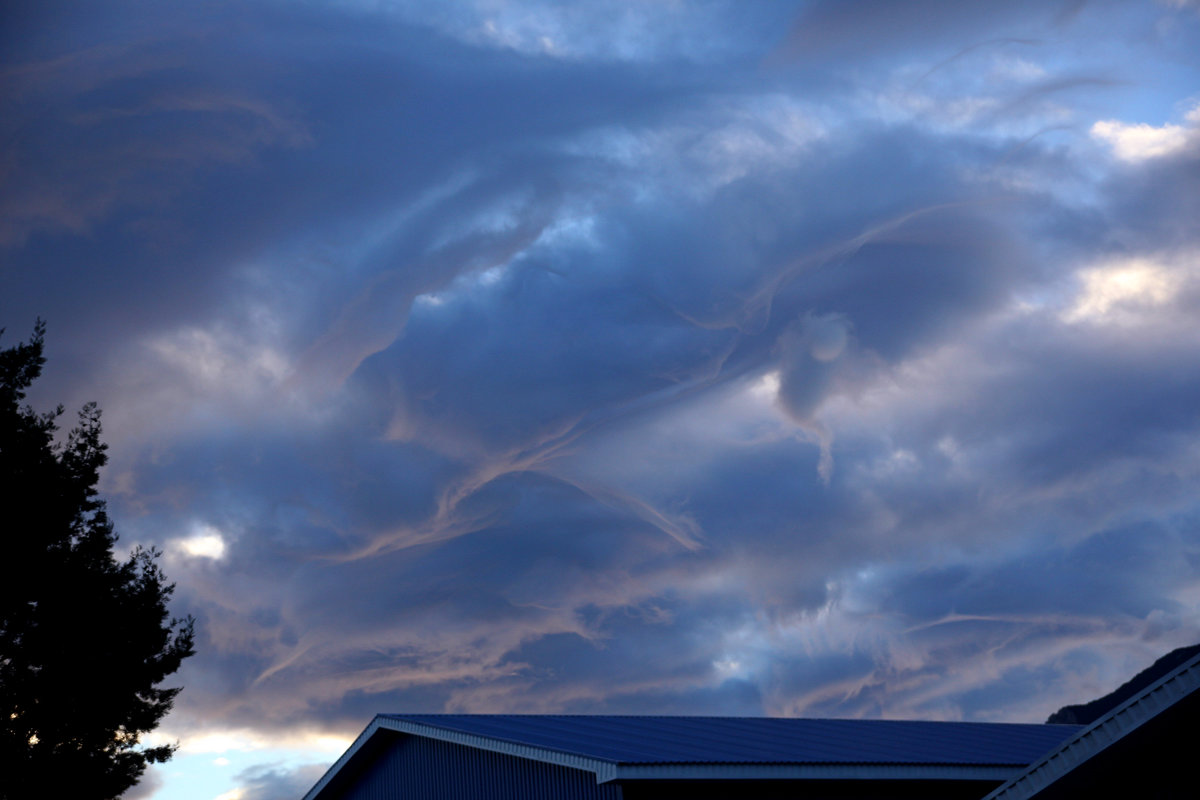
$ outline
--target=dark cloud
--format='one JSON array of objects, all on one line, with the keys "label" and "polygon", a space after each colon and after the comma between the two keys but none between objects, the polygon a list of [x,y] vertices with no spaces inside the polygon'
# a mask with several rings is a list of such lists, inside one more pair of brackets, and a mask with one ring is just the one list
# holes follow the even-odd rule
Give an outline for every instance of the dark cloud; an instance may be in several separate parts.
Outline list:
[{"label": "dark cloud", "polygon": [[[135,6],[14,10],[27,34],[2,51],[3,323],[19,335],[38,313],[50,318],[50,364],[36,401],[103,404],[113,456],[103,485],[124,542],[160,545],[181,612],[197,615],[200,654],[185,666],[172,736],[239,729],[278,743],[321,733],[353,734],[377,711],[752,713],[1029,720],[1107,689],[1197,631],[1196,453],[1197,179],[1188,94],[1176,63],[1200,35],[1192,14],[1106,3],[998,6],[939,2],[747,8],[742,4],[547,7]],[[240,774],[245,797],[295,796],[317,773],[279,762]],[[1099,120],[1175,145],[1131,159],[1092,129]]]},{"label": "dark cloud", "polygon": [[[819,62],[832,57],[835,64],[846,58],[890,54],[898,50],[913,50],[957,45],[959,54],[964,46],[976,47],[985,42],[1011,40],[995,34],[1052,30],[1057,26],[1069,23],[1085,4],[1084,0],[1069,0],[1059,3],[1017,3],[995,6],[984,3],[957,3],[946,0],[925,0],[899,5],[881,0],[868,0],[851,5],[830,1],[810,3],[798,16],[780,52],[781,57]],[[979,36],[981,30],[987,30],[990,36]]]},{"label": "dark cloud", "polygon": [[[244,271],[251,264],[268,283],[299,284],[307,336],[344,301],[363,327],[363,302],[392,317],[417,294],[442,285],[460,271],[506,259],[520,236],[469,237],[457,243],[454,227],[475,202],[527,189],[486,175],[489,163],[502,163],[511,176],[519,163],[504,157],[516,141],[551,137],[617,117],[628,122],[669,109],[682,86],[668,74],[650,81],[630,68],[578,66],[538,71],[514,54],[469,48],[398,22],[263,5],[241,11],[190,12],[130,34],[125,14],[97,7],[72,29],[81,38],[68,53],[13,53],[5,85],[5,258],[14,283],[5,317],[27,309],[54,318],[67,338],[86,339],[82,332],[107,328],[116,338],[222,312],[233,292],[245,292]],[[413,222],[429,228],[426,236],[385,235],[382,245],[362,251],[362,239],[376,239],[430,187],[479,168],[486,178],[456,199],[454,216],[421,214]],[[317,341],[317,353],[342,334],[338,326]],[[553,178],[525,170],[534,183],[553,184]],[[84,352],[78,366],[87,369],[99,353]],[[400,267],[416,257],[427,261],[421,270]],[[524,230],[537,234],[536,214]],[[363,357],[360,343],[348,357]]]}]

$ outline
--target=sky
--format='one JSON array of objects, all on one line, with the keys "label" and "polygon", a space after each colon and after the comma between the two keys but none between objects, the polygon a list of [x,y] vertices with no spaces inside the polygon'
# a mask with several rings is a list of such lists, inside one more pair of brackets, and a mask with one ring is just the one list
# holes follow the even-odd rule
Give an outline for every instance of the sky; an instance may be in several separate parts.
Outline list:
[{"label": "sky", "polygon": [[29,397],[38,408],[99,402],[111,459],[100,480],[123,547],[156,546],[175,590],[172,612],[196,617],[197,653],[168,684],[186,687],[152,741],[181,744],[174,761],[151,769],[129,800],[274,800],[301,795],[378,712],[660,713],[1040,722],[1059,706],[1101,696],[1172,648],[1200,640],[1200,3],[1172,2],[889,2],[295,0],[197,3],[36,1],[3,4],[0,45],[0,347],[27,339],[38,316],[47,320],[46,370]]}]

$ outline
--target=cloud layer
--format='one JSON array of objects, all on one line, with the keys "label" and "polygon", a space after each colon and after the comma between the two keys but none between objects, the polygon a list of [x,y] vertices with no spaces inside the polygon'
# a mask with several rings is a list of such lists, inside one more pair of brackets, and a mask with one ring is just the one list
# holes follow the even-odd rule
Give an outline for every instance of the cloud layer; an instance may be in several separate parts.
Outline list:
[{"label": "cloud layer", "polygon": [[[1107,690],[1169,648],[1200,639],[1200,457],[1196,401],[1200,396],[1200,156],[1193,63],[1200,44],[1200,16],[1181,4],[1011,3],[806,4],[793,8],[720,4],[280,4],[264,1],[236,6],[131,4],[17,7],[0,51],[0,245],[4,279],[0,315],[12,342],[41,314],[51,325],[39,403],[101,401],[112,457],[103,485],[124,542],[159,545],[182,612],[196,614],[200,641],[169,729],[186,742],[227,730],[304,748],[296,734],[353,736],[376,711],[783,714],[1031,721]],[[241,798],[274,797],[312,779],[313,764],[262,763],[240,773]],[[166,778],[154,798],[183,797]]]}]

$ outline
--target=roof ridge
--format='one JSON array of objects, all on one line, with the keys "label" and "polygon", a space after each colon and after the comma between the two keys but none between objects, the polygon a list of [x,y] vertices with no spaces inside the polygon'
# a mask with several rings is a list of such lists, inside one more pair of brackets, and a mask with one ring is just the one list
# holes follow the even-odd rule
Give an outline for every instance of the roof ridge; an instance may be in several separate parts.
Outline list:
[{"label": "roof ridge", "polygon": [[561,719],[618,719],[641,720],[660,719],[664,720],[777,721],[829,722],[834,723],[912,725],[916,724],[985,726],[989,728],[1018,726],[1025,727],[1083,728],[1087,725],[1075,723],[1022,722],[1004,721],[903,719],[836,717],[813,717],[754,715],[631,714],[579,713],[493,712],[480,713],[460,712],[384,712],[378,716],[397,718],[433,717],[438,718],[494,718]]}]

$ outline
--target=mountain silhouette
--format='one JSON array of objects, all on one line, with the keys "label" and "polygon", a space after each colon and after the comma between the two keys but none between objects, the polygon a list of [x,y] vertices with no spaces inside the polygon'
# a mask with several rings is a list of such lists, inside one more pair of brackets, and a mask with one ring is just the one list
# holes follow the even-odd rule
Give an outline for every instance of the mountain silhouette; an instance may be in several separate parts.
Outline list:
[{"label": "mountain silhouette", "polygon": [[1170,672],[1200,653],[1200,644],[1178,648],[1165,655],[1112,692],[1104,696],[1084,704],[1067,705],[1054,712],[1045,722],[1052,724],[1089,724],[1137,694]]}]

